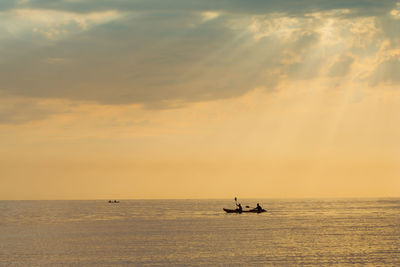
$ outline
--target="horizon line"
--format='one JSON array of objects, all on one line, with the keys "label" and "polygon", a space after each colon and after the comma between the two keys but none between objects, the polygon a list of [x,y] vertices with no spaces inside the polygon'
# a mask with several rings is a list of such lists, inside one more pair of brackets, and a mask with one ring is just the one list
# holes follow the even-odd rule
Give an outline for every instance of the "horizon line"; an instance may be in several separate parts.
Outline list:
[{"label": "horizon line", "polygon": [[[99,201],[120,200],[229,200],[232,198],[102,198],[82,199],[66,198],[64,199],[0,199],[0,201]],[[245,200],[264,199],[275,200],[306,199],[395,199],[400,198],[400,196],[390,196],[368,197],[364,196],[360,197],[351,196],[353,197],[254,197],[248,198],[250,197],[237,198]],[[234,200],[234,198],[231,199]]]}]

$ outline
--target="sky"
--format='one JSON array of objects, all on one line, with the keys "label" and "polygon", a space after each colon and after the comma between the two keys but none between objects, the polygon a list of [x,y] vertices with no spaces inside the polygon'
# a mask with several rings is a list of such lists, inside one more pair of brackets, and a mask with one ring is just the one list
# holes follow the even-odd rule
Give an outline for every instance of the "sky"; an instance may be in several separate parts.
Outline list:
[{"label": "sky", "polygon": [[167,0],[1,0],[0,9],[0,199],[128,199],[169,198],[261,198],[400,197],[400,2],[389,0],[322,0],[252,1]]}]

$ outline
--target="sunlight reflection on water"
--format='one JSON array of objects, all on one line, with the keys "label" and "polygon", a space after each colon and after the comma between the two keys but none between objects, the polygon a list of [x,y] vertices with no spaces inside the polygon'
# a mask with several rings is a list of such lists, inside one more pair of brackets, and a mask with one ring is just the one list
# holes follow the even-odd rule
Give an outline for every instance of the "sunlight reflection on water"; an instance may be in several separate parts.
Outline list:
[{"label": "sunlight reflection on water", "polygon": [[[258,202],[269,211],[263,214],[224,214],[222,207],[233,208],[234,204],[232,200],[123,200],[118,204],[110,204],[104,201],[0,201],[0,265],[142,265],[217,265],[232,264],[255,265],[261,264],[274,265],[312,265],[331,264],[344,265],[359,264],[375,266],[380,265],[400,265],[400,199],[333,199],[281,200],[265,199]],[[254,205],[258,200],[242,200],[243,205]]]}]

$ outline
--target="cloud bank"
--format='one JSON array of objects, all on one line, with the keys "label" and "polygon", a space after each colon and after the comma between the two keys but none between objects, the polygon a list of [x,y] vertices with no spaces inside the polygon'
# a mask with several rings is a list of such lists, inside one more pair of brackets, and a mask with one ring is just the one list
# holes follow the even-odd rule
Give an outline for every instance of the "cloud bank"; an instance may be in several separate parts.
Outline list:
[{"label": "cloud bank", "polygon": [[352,80],[368,86],[375,87],[381,84],[398,85],[400,38],[400,4],[396,1],[270,1],[212,1],[154,0],[139,1],[41,0],[17,1],[5,0],[0,5],[0,92],[3,97],[55,98],[83,101],[93,101],[105,104],[140,104],[154,109],[176,107],[192,102],[229,98],[242,95],[256,88],[263,88],[267,91],[276,90],[285,81],[324,79],[332,82],[339,78]]}]

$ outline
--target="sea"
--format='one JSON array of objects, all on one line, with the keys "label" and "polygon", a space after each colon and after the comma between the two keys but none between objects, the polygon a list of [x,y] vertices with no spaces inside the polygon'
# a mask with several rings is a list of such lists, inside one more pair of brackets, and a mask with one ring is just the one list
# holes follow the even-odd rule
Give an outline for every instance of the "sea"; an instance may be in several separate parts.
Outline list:
[{"label": "sea", "polygon": [[221,208],[234,208],[235,204],[234,199],[215,200],[120,200],[120,203],[108,203],[108,200],[62,201],[0,201],[0,266],[329,266],[400,266],[400,198],[388,198],[386,199],[239,199],[243,206],[255,206],[258,201],[263,208],[267,209],[267,213],[226,214]]}]

